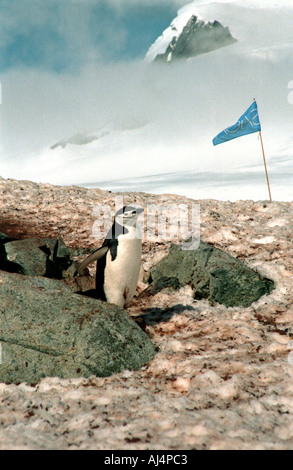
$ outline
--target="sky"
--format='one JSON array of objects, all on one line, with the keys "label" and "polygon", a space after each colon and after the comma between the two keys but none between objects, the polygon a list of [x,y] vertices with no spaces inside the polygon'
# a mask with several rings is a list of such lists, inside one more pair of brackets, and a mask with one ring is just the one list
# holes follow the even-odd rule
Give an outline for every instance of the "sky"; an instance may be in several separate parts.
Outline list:
[{"label": "sky", "polygon": [[[131,179],[132,190],[147,190],[147,183],[153,190],[178,193],[200,198],[207,195],[216,199],[221,197],[246,198],[247,188],[254,181],[261,188],[254,193],[262,198],[263,168],[256,134],[215,147],[211,144],[213,137],[238,119],[256,98],[258,104],[269,171],[275,170],[275,195],[277,190],[281,198],[292,197],[284,195],[286,188],[293,188],[293,181],[284,183],[284,166],[289,178],[293,170],[291,125],[293,116],[292,91],[288,86],[293,82],[293,39],[292,34],[293,4],[287,0],[195,0],[189,13],[195,12],[208,21],[219,20],[238,41],[233,45],[170,67],[162,65],[153,66],[143,60],[149,48],[187,2],[180,0],[0,0],[0,81],[2,85],[2,102],[0,109],[0,177],[25,179],[56,184],[97,184],[111,190],[119,180]],[[70,145],[49,149],[56,143],[84,133],[100,137],[86,145]],[[239,167],[243,176],[243,192],[239,189],[242,183]]]},{"label": "sky", "polygon": [[0,0],[0,68],[2,72],[15,67],[26,67],[59,72],[68,71],[75,71],[88,64],[106,63],[143,57],[150,45],[174,17],[179,6],[185,3],[177,0]]}]

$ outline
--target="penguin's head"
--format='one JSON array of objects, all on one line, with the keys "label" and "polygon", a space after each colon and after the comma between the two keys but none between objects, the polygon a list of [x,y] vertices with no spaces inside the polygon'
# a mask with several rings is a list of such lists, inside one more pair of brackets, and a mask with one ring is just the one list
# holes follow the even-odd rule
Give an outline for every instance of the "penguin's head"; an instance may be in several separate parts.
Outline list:
[{"label": "penguin's head", "polygon": [[136,225],[138,217],[144,210],[145,209],[131,206],[124,206],[124,207],[117,211],[115,215],[115,222],[125,227],[126,226],[132,226]]}]

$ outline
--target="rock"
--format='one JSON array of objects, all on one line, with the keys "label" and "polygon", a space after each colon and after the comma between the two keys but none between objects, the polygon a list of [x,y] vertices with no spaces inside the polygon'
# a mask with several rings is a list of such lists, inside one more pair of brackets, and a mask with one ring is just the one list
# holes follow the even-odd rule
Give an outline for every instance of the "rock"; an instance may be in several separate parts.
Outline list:
[{"label": "rock", "polygon": [[46,271],[47,256],[45,252],[40,249],[40,245],[41,241],[38,239],[31,239],[29,240],[18,240],[6,243],[3,247],[1,261],[1,268],[10,272],[15,272],[30,275],[38,275],[40,276],[45,275]]},{"label": "rock", "polygon": [[225,27],[217,21],[207,23],[193,15],[189,20],[177,38],[175,35],[164,53],[156,56],[155,61],[168,62],[180,59],[184,59],[206,53],[225,46],[232,44],[237,41],[231,35],[228,27]]},{"label": "rock", "polygon": [[63,270],[66,270],[71,264],[70,255],[61,237],[57,239],[42,239],[34,237],[29,239],[9,241],[3,245],[0,251],[0,268],[9,272],[14,272],[25,275],[38,276],[44,276],[53,278],[61,278]]},{"label": "rock", "polygon": [[103,377],[108,376],[126,369],[138,369],[149,362],[155,355],[155,348],[149,338],[128,315],[126,311],[114,305],[72,293],[70,289],[59,281],[37,276],[29,277],[0,271],[0,339],[1,351],[0,382],[13,383],[27,382],[32,385],[47,376],[57,376],[61,378],[88,377],[92,375]]},{"label": "rock", "polygon": [[181,287],[188,284],[193,288],[196,299],[206,298],[212,301],[223,304],[227,307],[240,306],[247,307],[262,296],[271,292],[274,287],[274,282],[262,276],[249,268],[242,262],[233,257],[221,250],[201,241],[198,249],[192,250],[182,250],[180,245],[172,245],[169,252],[169,255],[152,268],[151,273],[151,278],[155,282],[163,276],[172,277],[177,277]]},{"label": "rock", "polygon": [[12,241],[12,238],[9,237],[4,233],[0,231],[0,246],[10,241]]}]

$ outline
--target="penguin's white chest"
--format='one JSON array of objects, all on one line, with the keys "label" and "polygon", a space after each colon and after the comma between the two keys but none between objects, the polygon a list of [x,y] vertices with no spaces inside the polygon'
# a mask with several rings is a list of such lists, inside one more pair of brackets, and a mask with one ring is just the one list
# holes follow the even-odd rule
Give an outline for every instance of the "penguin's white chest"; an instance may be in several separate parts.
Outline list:
[{"label": "penguin's white chest", "polygon": [[116,258],[113,261],[110,251],[107,253],[106,264],[104,274],[104,289],[107,301],[126,308],[135,294],[138,280],[141,261],[141,238],[134,238],[133,235],[141,236],[137,231],[136,234],[130,232],[130,234],[120,235],[118,239],[117,254]]}]

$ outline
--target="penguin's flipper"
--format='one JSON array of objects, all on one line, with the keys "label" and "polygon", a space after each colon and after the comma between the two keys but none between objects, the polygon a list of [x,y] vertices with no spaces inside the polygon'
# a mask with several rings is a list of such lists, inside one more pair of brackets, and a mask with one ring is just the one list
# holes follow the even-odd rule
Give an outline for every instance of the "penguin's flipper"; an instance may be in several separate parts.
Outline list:
[{"label": "penguin's flipper", "polygon": [[92,253],[79,265],[77,270],[77,274],[82,274],[83,269],[93,262],[96,261],[104,256],[105,256],[109,249],[109,246],[103,246],[96,250]]}]

